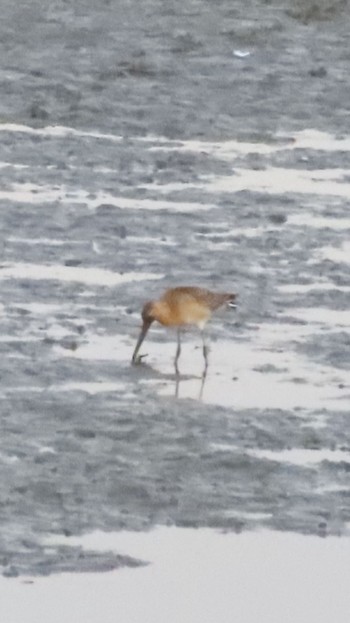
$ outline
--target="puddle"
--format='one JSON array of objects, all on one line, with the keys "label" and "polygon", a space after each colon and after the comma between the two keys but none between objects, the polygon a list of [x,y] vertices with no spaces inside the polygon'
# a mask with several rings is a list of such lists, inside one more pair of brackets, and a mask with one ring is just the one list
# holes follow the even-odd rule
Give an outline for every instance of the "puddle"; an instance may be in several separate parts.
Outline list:
[{"label": "puddle", "polygon": [[227,176],[217,177],[204,183],[204,188],[209,192],[239,192],[245,190],[264,192],[270,194],[300,193],[301,194],[321,194],[325,196],[335,196],[347,198],[350,193],[350,184],[343,181],[348,173],[346,169],[314,170],[310,171],[293,169],[266,167],[266,169],[258,170],[235,168],[232,176]]},{"label": "puddle", "polygon": [[332,283],[333,282],[325,281],[323,282],[313,282],[309,284],[285,284],[278,286],[278,291],[285,293],[296,294],[301,293],[306,294],[313,291],[328,291],[333,290],[341,292],[350,292],[350,286],[345,286]]},{"label": "puddle", "polygon": [[345,230],[350,229],[350,219],[342,217],[328,217],[318,216],[310,214],[293,214],[288,217],[288,225],[294,225],[304,227],[311,227],[317,229],[324,229],[324,228],[336,230]]},{"label": "puddle", "polygon": [[[314,334],[313,325],[294,325],[279,323],[275,324],[263,324],[252,342],[250,338],[243,342],[218,340],[212,342],[207,377],[202,385],[203,359],[199,335],[197,343],[187,334],[179,361],[180,377],[176,379],[173,362],[176,348],[175,333],[159,329],[158,335],[168,336],[168,341],[160,343],[152,340],[151,333],[143,346],[146,356],[144,360],[145,367],[139,366],[140,382],[153,387],[160,396],[175,395],[179,398],[200,399],[206,403],[239,409],[318,409],[322,408],[348,410],[348,372],[317,363],[290,349],[290,341],[300,341]],[[130,359],[136,339],[129,336],[91,335],[86,342],[73,351],[55,345],[54,352],[59,356],[88,360],[100,360],[124,362],[126,366],[130,366]],[[322,310],[310,311],[309,319],[306,312],[306,319],[310,321],[322,314]],[[345,319],[345,314],[330,312],[328,322],[338,318]],[[148,367],[155,372],[156,378],[150,378],[148,374],[142,375],[142,371]],[[303,310],[298,310],[296,316],[302,317]],[[327,319],[328,309],[323,317]]]},{"label": "puddle", "polygon": [[131,358],[134,345],[130,337],[124,337],[117,335],[112,336],[108,335],[98,336],[100,335],[94,335],[89,338],[87,343],[80,345],[75,351],[69,351],[59,346],[54,347],[54,351],[57,355],[62,356],[85,360],[96,361],[100,360],[124,362],[128,365],[130,365]]},{"label": "puddle", "polygon": [[316,308],[301,308],[293,309],[292,313],[293,317],[300,319],[302,321],[319,325],[326,326],[328,330],[338,331],[340,329],[350,327],[350,315],[349,310],[334,310],[326,308],[318,307]]},{"label": "puddle", "polygon": [[340,248],[332,247],[329,246],[320,248],[317,253],[317,256],[323,259],[338,263],[343,263],[350,264],[350,242],[344,242]]},{"label": "puddle", "polygon": [[105,269],[93,268],[73,267],[57,265],[50,265],[26,263],[4,263],[0,268],[0,280],[5,279],[51,280],[56,280],[66,282],[79,282],[91,285],[104,286],[112,286],[121,284],[132,281],[162,279],[163,275],[151,273],[130,272],[121,274]]},{"label": "puddle", "polygon": [[[254,448],[245,450],[245,454],[253,457],[281,463],[286,463],[306,467],[320,464],[324,461],[335,463],[350,463],[350,451],[338,450],[331,450],[326,448],[318,449],[314,449],[296,448],[280,450],[271,450]],[[233,444],[219,443],[215,443],[210,445],[215,452],[239,452],[240,448]]]},{"label": "puddle", "polygon": [[6,132],[21,133],[44,137],[45,138],[65,138],[70,136],[79,138],[86,137],[98,139],[102,139],[114,142],[120,142],[124,140],[123,137],[117,135],[107,134],[96,131],[86,131],[73,128],[73,127],[57,125],[51,126],[47,126],[43,128],[34,128],[23,124],[3,123],[0,126],[0,132]]},{"label": "puddle", "polygon": [[124,568],[115,572],[80,574],[65,573],[48,578],[0,579],[1,606],[6,615],[6,623],[36,623],[41,620],[47,623],[75,623],[78,619],[87,623],[115,623],[116,618],[124,623],[165,623],[232,623],[281,623],[328,623],[336,618],[337,623],[348,623],[350,607],[350,581],[348,571],[350,552],[350,539],[332,537],[322,538],[266,531],[238,535],[233,533],[224,534],[208,529],[193,529],[160,527],[148,533],[133,532],[107,533],[98,531],[81,537],[47,539],[47,545],[81,546],[84,551],[111,551],[145,560],[150,565],[133,569]]},{"label": "puddle", "polygon": [[[71,206],[73,204],[86,205],[88,209],[93,210],[97,209],[103,205],[108,205],[111,209],[114,207],[127,210],[162,210],[176,212],[189,212],[207,210],[215,208],[215,204],[202,202],[166,201],[163,199],[149,199],[142,197],[131,198],[120,196],[115,196],[109,193],[99,192],[92,194],[87,191],[70,189],[65,186],[60,186],[38,185],[31,183],[17,184],[12,185],[10,190],[4,190],[0,191],[0,201],[9,201],[26,203],[30,203],[36,205],[43,205],[58,202]],[[142,185],[145,189],[147,185]]]},{"label": "puddle", "polygon": [[330,152],[339,151],[350,151],[350,138],[337,138],[326,132],[307,129],[296,133],[289,137],[281,133],[275,135],[276,142],[269,144],[262,142],[254,142],[233,140],[216,142],[214,141],[194,140],[178,141],[167,141],[166,145],[156,145],[150,148],[150,150],[163,151],[180,151],[211,154],[218,158],[232,162],[235,156],[240,155],[250,155],[254,154],[269,155],[282,151],[292,151],[298,149],[307,149]]},{"label": "puddle", "polygon": [[315,450],[292,448],[294,449],[279,451],[273,451],[256,449],[247,451],[248,454],[257,458],[303,466],[312,465],[316,465],[324,461],[327,461],[333,463],[350,463],[350,452],[339,450],[326,450],[328,449]]},{"label": "puddle", "polygon": [[9,242],[17,244],[38,245],[51,246],[56,247],[54,246],[77,245],[83,245],[87,243],[77,240],[65,240],[42,238],[28,238],[14,237],[12,236],[8,238]]},{"label": "puddle", "polygon": [[202,391],[200,380],[180,380],[176,390],[175,383],[158,383],[158,394],[163,395],[173,395],[177,392],[179,398],[201,399],[205,403],[226,407],[230,407],[236,410],[243,409],[310,410],[322,408],[348,411],[348,404],[349,392],[335,387],[324,387],[312,382],[310,378],[305,379],[302,384],[281,379],[274,375],[260,375],[251,371],[241,370],[236,381],[231,381],[218,375],[211,378],[209,372]]},{"label": "puddle", "polygon": [[125,392],[126,387],[125,384],[109,382],[74,382],[70,383],[65,383],[54,385],[49,385],[45,387],[41,386],[19,386],[12,388],[7,388],[4,392],[5,395],[13,393],[43,393],[51,392],[56,393],[62,393],[80,391],[90,395],[95,395],[101,393]]},{"label": "puddle", "polygon": [[285,341],[286,334],[289,340],[300,339],[309,333],[308,327],[301,327],[298,331],[294,325],[279,325],[274,326],[264,325],[253,342],[231,342],[220,340],[212,343],[208,373],[201,394],[201,376],[203,369],[203,360],[200,348],[195,348],[193,342],[184,344],[179,363],[180,371],[183,376],[178,383],[167,380],[174,373],[173,360],[176,347],[175,343],[158,345],[151,343],[144,346],[145,352],[151,353],[145,361],[163,375],[163,379],[143,381],[154,385],[160,395],[177,395],[181,398],[197,399],[201,395],[202,402],[240,409],[317,409],[322,408],[348,410],[348,376],[347,372],[313,362],[305,356],[290,350],[290,346]]}]

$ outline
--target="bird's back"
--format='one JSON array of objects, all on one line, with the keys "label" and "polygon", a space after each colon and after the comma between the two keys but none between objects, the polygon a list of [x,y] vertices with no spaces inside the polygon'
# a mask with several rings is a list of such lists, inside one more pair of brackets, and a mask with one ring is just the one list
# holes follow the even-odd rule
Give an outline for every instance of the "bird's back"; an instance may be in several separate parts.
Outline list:
[{"label": "bird's back", "polygon": [[162,298],[164,300],[170,305],[186,304],[194,301],[198,304],[208,308],[210,311],[214,311],[225,303],[235,299],[236,295],[231,293],[220,293],[211,291],[203,288],[190,286],[182,286],[178,287],[172,288],[165,292]]},{"label": "bird's back", "polygon": [[217,293],[203,288],[188,286],[181,286],[167,290],[159,301],[165,303],[169,310],[171,319],[167,324],[181,325],[182,324],[203,324],[210,318],[211,313],[227,302],[234,300],[235,295],[226,293]]}]

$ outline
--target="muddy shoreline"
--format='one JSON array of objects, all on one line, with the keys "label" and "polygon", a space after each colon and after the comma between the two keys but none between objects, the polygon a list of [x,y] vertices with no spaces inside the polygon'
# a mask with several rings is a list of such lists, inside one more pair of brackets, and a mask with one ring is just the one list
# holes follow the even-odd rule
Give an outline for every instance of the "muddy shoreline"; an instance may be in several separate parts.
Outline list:
[{"label": "muddy shoreline", "polygon": [[[349,19],[341,3],[303,3],[265,4],[187,3],[186,15],[156,2],[100,5],[81,1],[72,6],[50,1],[45,12],[34,0],[19,8],[5,3],[0,37],[2,52],[0,236],[0,358],[1,566],[5,576],[48,574],[56,571],[99,570],[139,564],[135,559],[59,547],[48,551],[44,539],[51,535],[77,535],[95,530],[147,530],[159,524],[243,531],[261,527],[323,536],[348,534],[350,515],[348,476],[350,462],[349,409],[349,251],[347,85]],[[238,290],[241,300],[237,314],[221,314],[211,325],[211,362],[202,401],[198,400],[202,362],[196,332],[186,334],[177,399],[172,361],[176,337],[159,328],[150,332],[146,345],[147,365],[132,369],[130,359],[139,328],[141,304],[167,287],[179,284]]]}]

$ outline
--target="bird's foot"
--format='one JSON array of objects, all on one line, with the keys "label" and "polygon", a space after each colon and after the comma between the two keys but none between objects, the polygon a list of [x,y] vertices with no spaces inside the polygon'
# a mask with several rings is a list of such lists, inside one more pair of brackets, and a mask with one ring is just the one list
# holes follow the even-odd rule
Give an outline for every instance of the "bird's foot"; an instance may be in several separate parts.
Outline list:
[{"label": "bird's foot", "polygon": [[132,360],[132,364],[135,365],[139,365],[143,363],[143,359],[149,355],[145,354],[142,354],[144,355],[139,355],[135,358]]}]

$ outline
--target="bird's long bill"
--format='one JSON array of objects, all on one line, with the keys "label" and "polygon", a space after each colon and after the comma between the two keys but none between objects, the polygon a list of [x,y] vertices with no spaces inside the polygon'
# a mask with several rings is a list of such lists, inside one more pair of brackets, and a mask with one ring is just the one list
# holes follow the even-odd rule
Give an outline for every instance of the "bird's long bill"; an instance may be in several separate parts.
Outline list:
[{"label": "bird's long bill", "polygon": [[137,361],[137,356],[140,348],[144,340],[149,328],[151,323],[147,322],[144,322],[139,336],[136,344],[134,352],[132,358],[132,363],[136,363]]}]

